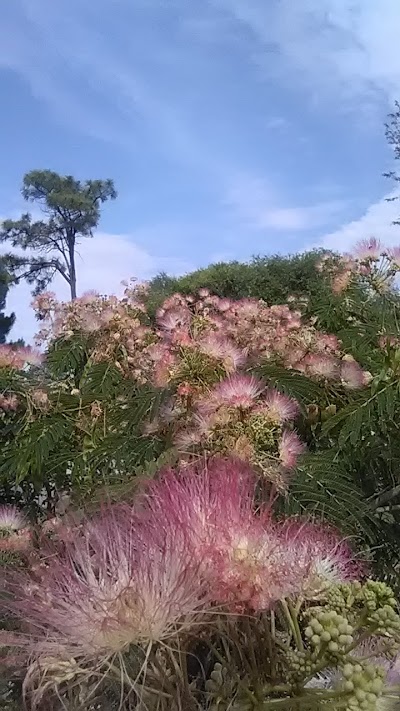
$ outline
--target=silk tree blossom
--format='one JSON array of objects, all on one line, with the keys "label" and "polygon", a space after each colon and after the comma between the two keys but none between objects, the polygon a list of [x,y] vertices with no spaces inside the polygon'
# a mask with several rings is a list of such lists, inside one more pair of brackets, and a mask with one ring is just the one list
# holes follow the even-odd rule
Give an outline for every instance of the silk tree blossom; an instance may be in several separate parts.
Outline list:
[{"label": "silk tree blossom", "polygon": [[10,553],[23,554],[29,551],[32,546],[32,533],[30,529],[28,520],[24,514],[17,507],[9,505],[0,506],[0,553]]},{"label": "silk tree blossom", "polygon": [[244,298],[239,301],[235,302],[233,308],[236,314],[252,319],[257,317],[259,313],[260,307],[260,302],[256,299],[248,298]]},{"label": "silk tree blossom", "polygon": [[0,346],[0,367],[10,367],[19,370],[23,369],[27,365],[39,366],[44,358],[39,352],[29,347],[24,347],[14,348],[9,345],[5,344]]},{"label": "silk tree blossom", "polygon": [[50,402],[49,397],[47,392],[41,388],[35,388],[30,393],[32,400],[36,407],[40,409],[46,410],[50,407]]},{"label": "silk tree blossom", "polygon": [[354,581],[359,579],[363,572],[363,567],[355,558],[348,541],[341,536],[339,532],[329,526],[295,519],[289,519],[283,525],[283,534],[285,538],[288,554],[292,556],[303,573],[301,588],[298,592],[306,599],[317,599],[325,593],[333,585]]},{"label": "silk tree blossom", "polygon": [[190,453],[193,449],[200,445],[204,437],[206,437],[209,431],[209,422],[204,418],[197,417],[195,421],[196,427],[184,427],[177,432],[174,437],[174,443],[178,450],[183,453]]},{"label": "silk tree blossom", "polygon": [[20,531],[5,535],[0,532],[0,552],[5,553],[16,553],[21,554],[30,551],[32,547],[32,532],[28,527]]},{"label": "silk tree blossom", "polygon": [[308,599],[318,599],[331,585],[356,580],[362,573],[362,566],[357,562],[347,541],[336,530],[306,520],[296,519],[280,522],[274,520],[270,504],[254,507],[257,481],[250,467],[237,459],[213,459],[206,468],[203,464],[192,465],[177,472],[168,469],[159,480],[151,482],[145,491],[142,512],[144,527],[153,521],[162,528],[170,524],[176,532],[184,531],[191,556],[197,562],[202,575],[207,579],[215,602],[226,605],[232,610],[266,610],[279,599],[300,595]]},{"label": "silk tree blossom", "polygon": [[228,311],[232,308],[234,303],[231,299],[227,298],[222,298],[220,299],[219,299],[216,305],[217,309],[222,313],[224,313]]},{"label": "silk tree blossom", "polygon": [[14,394],[10,394],[6,395],[0,394],[0,409],[6,412],[12,412],[17,410],[19,402],[18,397]]},{"label": "silk tree blossom", "polygon": [[309,375],[329,380],[336,380],[339,374],[339,360],[334,356],[330,354],[318,353],[311,353],[306,355],[298,365],[297,369],[301,370]]},{"label": "silk tree blossom", "polygon": [[221,361],[227,374],[232,373],[245,364],[246,360],[246,353],[244,349],[240,349],[229,339],[215,333],[211,333],[198,341],[198,347],[201,352],[217,361]]},{"label": "silk tree blossom", "polygon": [[192,558],[183,529],[177,531],[170,525],[161,529],[156,521],[148,522],[146,528],[137,525],[131,507],[121,506],[104,512],[103,516],[71,541],[63,541],[63,548],[49,556],[46,564],[34,580],[25,572],[15,576],[11,587],[15,596],[10,608],[28,624],[32,635],[31,650],[33,657],[53,652],[58,645],[59,654],[77,659],[103,659],[126,650],[132,645],[141,645],[170,640],[175,636],[203,623],[210,606],[206,591],[199,578],[197,563]]},{"label": "silk tree blossom", "polygon": [[305,446],[296,432],[288,430],[285,430],[282,435],[279,445],[279,458],[282,465],[285,469],[292,469],[296,466],[298,458],[305,450]]},{"label": "silk tree blossom", "polygon": [[185,530],[191,538],[191,546],[194,551],[200,541],[201,547],[207,546],[215,537],[215,528],[218,519],[233,521],[234,526],[244,519],[252,521],[256,478],[251,466],[239,459],[229,459],[217,457],[210,460],[197,462],[177,471],[170,469],[164,471],[159,479],[149,482],[144,493],[144,510],[148,512],[151,520],[172,521],[172,525]]},{"label": "silk tree blossom", "polygon": [[0,508],[0,535],[5,535],[18,532],[25,528],[28,524],[26,517],[16,506],[10,505],[2,505]]},{"label": "silk tree blossom", "polygon": [[371,374],[363,370],[359,364],[353,358],[344,358],[341,363],[340,368],[340,374],[342,385],[348,389],[359,389],[366,386],[372,377]]},{"label": "silk tree blossom", "polygon": [[355,248],[353,252],[353,256],[360,261],[368,261],[370,260],[375,261],[379,260],[381,256],[385,253],[385,249],[380,241],[374,237],[370,237],[372,238],[362,240],[357,243]]},{"label": "silk tree blossom", "polygon": [[396,268],[396,269],[400,269],[400,246],[395,246],[397,247],[390,248],[388,251],[388,256],[393,264]]},{"label": "silk tree blossom", "polygon": [[243,527],[239,529],[226,527],[219,531],[220,536],[209,550],[209,557],[212,562],[211,569],[214,573],[213,586],[217,602],[227,605],[230,610],[242,612],[248,610],[257,611],[268,610],[278,601],[296,593],[299,586],[299,570],[285,554],[281,541],[273,529],[267,530],[257,521],[253,521],[249,528]]},{"label": "silk tree blossom", "polygon": [[207,466],[193,465],[177,474],[169,469],[160,480],[149,484],[144,511],[144,525],[153,520],[162,526],[165,520],[171,522],[176,531],[183,529],[188,537],[191,555],[197,561],[215,602],[219,605],[226,605],[233,611],[268,609],[274,602],[293,593],[300,585],[299,570],[294,560],[285,555],[284,540],[280,534],[278,526],[273,520],[270,506],[265,506],[255,513],[255,498],[256,479],[249,466],[239,460],[213,459]]},{"label": "silk tree blossom", "polygon": [[399,349],[400,345],[400,339],[396,336],[385,334],[387,335],[382,335],[379,339],[378,344],[380,348],[384,350],[391,349]]},{"label": "silk tree blossom", "polygon": [[237,374],[223,380],[198,400],[194,399],[193,409],[189,416],[178,422],[173,435],[174,444],[185,459],[205,453],[229,455],[234,454],[256,466],[265,478],[280,488],[287,488],[289,470],[295,468],[298,456],[304,450],[304,446],[296,433],[285,429],[285,425],[295,418],[300,410],[297,402],[285,395],[273,389],[265,390],[265,384],[252,376]]},{"label": "silk tree blossom", "polygon": [[235,408],[246,410],[250,409],[255,406],[257,399],[265,388],[264,384],[259,380],[252,376],[239,374],[235,374],[217,384],[215,388],[208,393],[203,402],[200,403],[200,409],[207,410],[212,410],[220,407]]},{"label": "silk tree blossom", "polygon": [[263,407],[265,407],[267,413],[271,420],[279,424],[294,420],[299,415],[300,409],[298,402],[275,389],[268,389],[263,400]]},{"label": "silk tree blossom", "polygon": [[[38,304],[39,314],[45,315],[43,337],[46,341],[56,337],[72,338],[75,333],[84,332],[90,337],[92,360],[96,362],[111,360],[127,375],[142,383],[150,382],[164,388],[170,380],[159,361],[152,361],[151,348],[158,345],[178,367],[187,357],[186,349],[206,355],[224,368],[225,373],[232,374],[247,363],[257,363],[261,359],[305,372],[308,377],[328,377],[340,379],[336,368],[327,373],[329,357],[336,358],[343,355],[336,339],[317,330],[312,322],[303,320],[302,314],[286,305],[269,305],[256,299],[229,300],[210,295],[191,297],[175,294],[165,300],[156,315],[156,327],[150,325],[143,303],[135,289],[126,289],[122,299],[94,295],[89,299],[78,299],[66,305],[49,300],[49,310],[42,314]],[[324,363],[303,363],[303,358],[320,354],[327,358]],[[206,378],[206,385],[213,381]],[[8,354],[5,365],[9,365]]]},{"label": "silk tree blossom", "polygon": [[332,280],[332,289],[333,293],[339,295],[347,289],[351,282],[353,276],[353,272],[349,269],[343,269],[334,276]]},{"label": "silk tree blossom", "polygon": [[157,321],[159,327],[168,332],[171,332],[179,328],[180,329],[188,326],[191,320],[190,315],[190,311],[187,309],[181,308],[179,309],[174,309],[164,310],[164,313]]}]

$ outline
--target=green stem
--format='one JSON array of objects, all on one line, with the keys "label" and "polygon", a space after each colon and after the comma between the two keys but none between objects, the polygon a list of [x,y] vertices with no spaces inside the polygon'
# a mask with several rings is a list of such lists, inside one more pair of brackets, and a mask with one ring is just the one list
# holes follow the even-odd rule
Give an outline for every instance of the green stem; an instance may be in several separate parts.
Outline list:
[{"label": "green stem", "polygon": [[[298,621],[298,615],[300,610],[300,606],[297,610],[297,606],[293,607],[292,603],[288,600],[288,606],[293,622],[295,630],[295,636],[298,647],[301,652],[304,648],[303,640],[301,634],[301,632]],[[301,607],[301,602],[300,605]]]},{"label": "green stem", "polygon": [[247,648],[250,653],[250,658],[252,669],[254,676],[254,680],[256,680],[258,676],[258,667],[256,658],[255,653],[254,646],[251,641],[254,640],[254,635],[251,628],[250,621],[250,617],[245,617],[244,624],[245,622],[245,627],[248,640]]},{"label": "green stem", "polygon": [[299,651],[303,650],[303,643],[300,630],[297,619],[293,614],[293,607],[291,611],[286,600],[281,600],[281,605],[285,615],[286,620],[294,637],[297,647]]},{"label": "green stem", "polygon": [[271,699],[263,702],[257,707],[257,711],[267,711],[267,709],[273,709],[293,707],[300,709],[304,706],[308,708],[316,702],[314,701],[329,701],[338,699],[342,699],[345,704],[348,696],[345,692],[337,691],[332,692],[315,690],[319,696],[308,693],[301,697],[288,697],[277,699]]}]

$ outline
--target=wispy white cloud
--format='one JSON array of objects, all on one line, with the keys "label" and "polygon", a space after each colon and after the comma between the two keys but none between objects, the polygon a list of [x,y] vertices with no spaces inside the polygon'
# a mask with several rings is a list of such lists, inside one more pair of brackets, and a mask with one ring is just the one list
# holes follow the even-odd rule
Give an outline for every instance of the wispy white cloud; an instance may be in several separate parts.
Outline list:
[{"label": "wispy white cloud", "polygon": [[344,252],[349,251],[354,244],[360,240],[374,236],[378,238],[385,244],[391,246],[400,244],[400,227],[392,222],[398,219],[400,214],[400,203],[398,200],[392,201],[387,201],[387,197],[393,197],[396,193],[392,193],[373,204],[358,218],[349,222],[344,224],[334,231],[326,234],[318,241],[305,247],[307,249],[318,247],[336,250],[340,252]]},{"label": "wispy white cloud", "polygon": [[240,175],[233,180],[228,188],[225,201],[239,221],[246,227],[254,230],[303,231],[325,226],[342,212],[346,203],[339,200],[318,202],[312,205],[292,206],[286,204],[273,186],[268,184],[266,180],[247,175]]},{"label": "wispy white cloud", "polygon": [[[116,44],[115,37],[111,37],[105,20],[99,27],[96,7],[87,3],[44,0],[34,8],[30,0],[16,0],[13,10],[2,21],[0,29],[0,66],[18,73],[28,84],[33,95],[45,103],[58,119],[93,137],[112,142],[129,150],[135,150],[145,131],[157,142],[160,151],[180,162],[211,171],[212,158],[199,144],[181,113],[182,103],[163,100],[156,74],[145,71],[134,50],[140,34],[133,25],[149,8],[137,6],[134,13],[130,12],[130,3],[125,1],[119,3],[120,29],[126,31],[123,20],[126,13],[126,22],[132,23],[132,45]],[[150,52],[144,56],[144,66],[147,70],[150,56],[155,65],[159,64],[161,73],[163,54],[171,53],[168,46],[157,45],[155,37]],[[177,72],[182,57],[178,54],[168,58]]]},{"label": "wispy white cloud", "polygon": [[[92,289],[104,294],[121,294],[123,290],[122,281],[134,277],[144,281],[162,271],[172,274],[181,274],[194,269],[193,265],[178,257],[154,255],[135,244],[135,235],[108,234],[99,232],[93,239],[86,239],[78,246],[77,255],[78,291],[82,293]],[[12,339],[22,337],[29,343],[37,330],[34,314],[30,306],[32,299],[30,286],[25,283],[11,288],[7,300],[7,312],[13,311],[17,313],[17,320],[11,334]],[[68,287],[61,277],[57,276],[50,288],[62,300],[68,300]]]},{"label": "wispy white cloud", "polygon": [[400,45],[398,41],[398,34],[400,19],[400,6],[397,0],[324,0],[305,0],[296,3],[291,0],[246,0],[212,0],[216,7],[222,8],[248,31],[254,44],[253,61],[268,75],[278,75],[281,81],[290,82],[297,87],[306,85],[316,103],[328,99],[336,104],[336,111],[343,107],[338,101],[351,103],[355,100],[375,103],[385,97],[390,101],[397,97],[400,77]]},{"label": "wispy white cloud", "polygon": [[[350,194],[344,203],[340,190],[321,189],[329,171],[308,166],[303,156],[297,187],[291,175],[277,187],[274,176],[281,178],[280,142],[287,131],[292,151],[293,130],[303,131],[296,112],[284,112],[285,101],[274,102],[275,94],[286,85],[317,102],[329,101],[336,111],[349,106],[365,118],[364,105],[394,99],[400,82],[400,47],[397,38],[400,16],[399,0],[308,0],[206,0],[202,4],[191,0],[98,0],[97,4],[89,0],[13,0],[0,15],[0,66],[19,74],[48,110],[83,134],[109,141],[138,158],[139,172],[150,154],[162,177],[162,156],[178,168],[173,175],[169,164],[165,179],[191,189],[191,211],[202,213],[202,193],[207,193],[208,202],[202,214],[209,216],[211,238],[204,250],[204,260],[214,251],[229,254],[250,235],[249,250],[253,249],[264,232],[278,233],[281,249],[288,248],[288,239],[312,230],[328,231],[342,220],[344,212],[355,208]],[[141,250],[134,236],[117,237],[115,250],[121,251],[121,278],[126,277],[126,245],[132,245],[130,263],[137,261],[144,269],[158,249]],[[91,272],[88,260],[81,273],[89,288],[96,286],[96,273],[101,273],[104,290],[114,290],[114,278],[103,278],[100,264]],[[272,135],[265,170],[260,180],[260,144]],[[356,220],[323,238],[346,240],[351,225],[358,225],[362,220]],[[254,66],[259,74],[279,81],[270,82],[271,96],[252,74]],[[254,113],[261,129],[253,135],[251,89],[255,92]],[[391,207],[383,202],[380,225],[392,221],[385,211]],[[164,221],[161,204],[155,197],[158,224]],[[175,271],[174,262],[158,262],[155,271],[163,267]],[[152,177],[145,177],[144,192],[153,192]],[[187,207],[183,199],[171,208],[182,214]],[[332,168],[332,183],[340,183],[341,175]],[[209,244],[220,225],[220,235],[218,244]],[[149,224],[148,215],[140,215],[140,222]],[[313,139],[321,125],[312,125]],[[161,227],[158,244],[165,243]],[[341,135],[332,135],[332,147]],[[266,101],[258,100],[265,91]]]}]

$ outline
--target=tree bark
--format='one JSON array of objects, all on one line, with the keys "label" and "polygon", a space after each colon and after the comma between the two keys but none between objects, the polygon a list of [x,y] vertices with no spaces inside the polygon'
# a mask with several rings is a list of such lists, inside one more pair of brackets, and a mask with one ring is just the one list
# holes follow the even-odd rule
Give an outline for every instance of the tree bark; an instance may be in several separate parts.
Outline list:
[{"label": "tree bark", "polygon": [[74,238],[69,240],[68,248],[69,256],[69,277],[70,291],[71,301],[75,300],[77,295],[76,287],[77,287],[76,275],[75,260],[75,252],[74,248],[75,246],[75,242]]}]

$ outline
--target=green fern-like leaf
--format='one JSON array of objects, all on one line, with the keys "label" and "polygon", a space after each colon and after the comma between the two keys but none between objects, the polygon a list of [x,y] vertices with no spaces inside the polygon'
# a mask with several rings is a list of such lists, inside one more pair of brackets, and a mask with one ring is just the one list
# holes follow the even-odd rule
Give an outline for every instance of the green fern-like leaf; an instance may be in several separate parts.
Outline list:
[{"label": "green fern-like leaf", "polygon": [[274,365],[268,364],[262,364],[255,371],[264,378],[272,386],[284,392],[288,395],[300,401],[308,404],[320,400],[323,395],[324,391],[323,387],[310,379],[295,371]]},{"label": "green fern-like leaf", "polygon": [[56,340],[48,352],[46,360],[46,364],[50,372],[54,377],[61,378],[77,373],[83,368],[87,358],[86,345],[84,339],[80,336],[76,335],[70,339],[60,339]]},{"label": "green fern-like leaf", "polygon": [[303,457],[297,472],[290,486],[288,496],[285,502],[285,513],[313,514],[328,521],[346,532],[356,535],[362,535],[373,540],[374,521],[370,510],[361,490],[356,487],[351,476],[337,458],[334,452],[325,452],[311,453]]},{"label": "green fern-like leaf", "polygon": [[9,481],[14,481],[17,485],[26,478],[31,477],[37,486],[42,485],[48,478],[49,461],[53,453],[62,449],[62,444],[70,441],[72,434],[72,426],[69,420],[61,415],[53,415],[26,424],[17,445],[12,441],[6,446],[2,454],[2,459],[0,467],[0,476]]},{"label": "green fern-like leaf", "polygon": [[80,382],[80,390],[83,398],[106,399],[114,396],[120,386],[123,379],[122,373],[116,366],[111,363],[92,363],[88,362],[84,369]]}]

